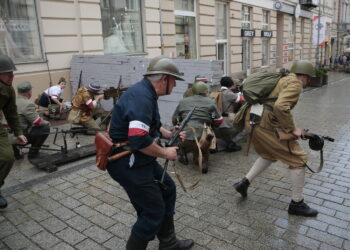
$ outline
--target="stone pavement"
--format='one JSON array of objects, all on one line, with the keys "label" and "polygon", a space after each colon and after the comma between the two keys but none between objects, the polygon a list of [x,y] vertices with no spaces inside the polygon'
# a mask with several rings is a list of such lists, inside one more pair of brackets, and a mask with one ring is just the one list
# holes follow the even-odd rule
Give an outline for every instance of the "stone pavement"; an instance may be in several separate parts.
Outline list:
[{"label": "stone pavement", "polygon": [[[248,197],[245,201],[233,190],[232,184],[243,177],[257,157],[252,149],[248,158],[241,152],[211,154],[209,174],[200,176],[194,166],[184,166],[177,162],[177,170],[184,176],[187,186],[200,177],[199,187],[185,194],[178,185],[178,196],[176,210],[176,230],[179,238],[192,238],[197,243],[193,249],[213,249],[217,250],[234,249],[350,249],[350,109],[350,78],[338,80],[347,76],[335,73],[330,76],[330,84],[321,88],[310,89],[303,94],[295,112],[297,124],[302,128],[307,128],[316,133],[336,138],[334,143],[325,143],[325,165],[322,173],[312,174],[308,172],[304,192],[306,201],[320,212],[316,218],[304,218],[288,215],[286,210],[290,201],[290,184],[287,167],[278,163],[273,165],[254,181],[248,191]],[[0,212],[0,249],[125,249],[125,244],[130,232],[130,228],[136,219],[134,210],[122,188],[109,177],[107,173],[97,170],[94,164],[94,158],[89,158],[60,167],[59,171],[48,174],[34,168],[17,164],[6,181],[3,191],[9,202],[9,208]],[[319,153],[308,150],[306,142],[301,141],[310,156],[310,165],[317,169]],[[157,249],[157,240],[150,242],[148,249]]]}]

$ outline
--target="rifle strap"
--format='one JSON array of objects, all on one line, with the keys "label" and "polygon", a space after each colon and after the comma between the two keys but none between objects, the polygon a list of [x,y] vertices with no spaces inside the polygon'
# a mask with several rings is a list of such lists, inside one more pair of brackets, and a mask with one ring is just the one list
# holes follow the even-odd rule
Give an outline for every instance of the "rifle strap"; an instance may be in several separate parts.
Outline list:
[{"label": "rifle strap", "polygon": [[320,153],[320,165],[318,169],[317,171],[316,169],[316,171],[312,169],[305,163],[305,166],[313,173],[318,173],[322,171],[324,163],[323,151],[321,148]]}]

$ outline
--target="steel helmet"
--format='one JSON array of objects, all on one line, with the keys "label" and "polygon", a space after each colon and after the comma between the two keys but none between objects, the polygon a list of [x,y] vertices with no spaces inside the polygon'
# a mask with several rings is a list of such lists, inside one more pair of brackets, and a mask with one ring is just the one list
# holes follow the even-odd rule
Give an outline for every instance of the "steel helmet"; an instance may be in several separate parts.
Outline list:
[{"label": "steel helmet", "polygon": [[208,93],[208,85],[203,82],[195,82],[192,87],[192,93],[195,95],[205,94]]},{"label": "steel helmet", "polygon": [[15,65],[10,57],[4,55],[0,55],[0,73],[6,73],[16,71],[17,69]]},{"label": "steel helmet", "polygon": [[175,80],[180,80],[184,81],[183,77],[182,79],[183,74],[184,73],[180,72],[178,68],[171,59],[163,56],[159,56],[157,57],[156,57],[151,60],[147,69],[147,71],[144,75],[144,76],[158,74],[164,74],[173,76],[177,79]]},{"label": "steel helmet", "polygon": [[315,77],[316,76],[315,71],[315,69],[311,62],[307,60],[301,60],[297,61],[294,61],[290,70],[291,73],[307,75],[311,77]]}]

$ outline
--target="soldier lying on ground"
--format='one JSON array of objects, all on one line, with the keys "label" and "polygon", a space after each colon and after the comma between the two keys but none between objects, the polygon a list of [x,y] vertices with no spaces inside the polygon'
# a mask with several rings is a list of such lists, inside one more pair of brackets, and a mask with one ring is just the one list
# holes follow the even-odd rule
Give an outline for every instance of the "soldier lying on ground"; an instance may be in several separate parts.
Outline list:
[{"label": "soldier lying on ground", "polygon": [[[188,165],[186,152],[193,152],[193,158],[196,165],[199,165],[201,160],[203,174],[208,172],[208,164],[210,149],[215,149],[216,145],[214,138],[214,134],[211,128],[212,124],[216,126],[222,123],[223,119],[216,107],[214,100],[208,97],[208,86],[203,82],[196,82],[192,88],[193,96],[187,97],[180,101],[172,117],[172,123],[175,125],[185,117],[189,111],[196,107],[196,108],[185,130],[186,132],[186,140],[180,144],[180,148],[181,156],[179,160],[183,163]],[[199,149],[202,153],[202,159],[199,159]],[[194,128],[195,132],[194,134],[193,131],[190,127]],[[195,138],[197,138],[199,145],[196,142]]]}]

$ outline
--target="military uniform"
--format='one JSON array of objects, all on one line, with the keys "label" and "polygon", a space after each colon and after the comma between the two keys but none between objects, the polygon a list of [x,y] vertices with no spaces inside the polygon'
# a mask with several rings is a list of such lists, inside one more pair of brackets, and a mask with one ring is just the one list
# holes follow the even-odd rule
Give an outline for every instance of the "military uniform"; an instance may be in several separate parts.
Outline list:
[{"label": "military uniform", "polygon": [[[244,178],[240,181],[234,184],[234,188],[244,197],[246,197],[248,188],[250,184],[254,179],[274,162],[278,160],[288,165],[292,186],[291,202],[288,208],[288,213],[293,215],[308,216],[310,217],[318,215],[318,211],[309,207],[304,201],[303,194],[303,188],[305,184],[305,167],[308,159],[306,154],[299,144],[297,140],[279,140],[275,133],[278,128],[286,133],[290,133],[296,137],[303,135],[302,131],[296,127],[291,111],[298,102],[303,87],[306,87],[310,77],[315,76],[315,69],[311,62],[302,60],[293,62],[290,74],[280,79],[275,87],[272,91],[266,98],[272,98],[277,101],[264,103],[264,107],[259,124],[255,124],[251,131],[252,142],[259,157]],[[249,126],[249,121],[250,111],[246,115],[246,126]]]},{"label": "military uniform", "polygon": [[[15,136],[24,135],[21,129],[17,112],[16,99],[15,92],[12,86],[6,86],[0,88],[0,110],[2,110],[5,117],[7,121]],[[0,124],[0,153],[1,151],[0,158],[0,188],[4,183],[4,181],[11,169],[14,161],[15,160],[13,151],[12,146],[9,142],[6,128]]]},{"label": "military uniform", "polygon": [[[110,128],[110,136],[114,142],[124,142],[129,141],[133,153],[109,164],[107,169],[112,178],[120,184],[126,191],[138,215],[136,223],[132,226],[132,235],[144,241],[149,241],[154,239],[161,226],[164,216],[171,216],[175,213],[176,187],[171,177],[166,172],[165,179],[166,190],[162,189],[154,180],[160,180],[163,169],[156,160],[156,158],[142,153],[138,150],[149,146],[154,140],[154,138],[160,136],[160,130],[161,125],[156,93],[150,81],[145,78],[128,89],[121,97],[115,106],[113,110]],[[114,153],[124,152],[124,148],[117,148]]]},{"label": "military uniform", "polygon": [[100,104],[94,101],[94,95],[87,90],[89,89],[82,87],[77,90],[77,92],[72,101],[72,109],[69,114],[68,120],[74,124],[78,124],[83,126],[88,129],[88,133],[95,134],[99,130],[101,130],[100,126],[97,123],[93,117],[101,117],[106,112],[100,105]]},{"label": "military uniform", "polygon": [[31,146],[28,155],[28,160],[36,157],[41,147],[47,138],[49,134],[50,130],[49,126],[49,122],[42,119],[36,111],[35,106],[28,98],[19,94],[16,99],[18,109],[18,113],[21,127]]},{"label": "military uniform", "polygon": [[[199,163],[199,151],[198,146],[195,141],[195,136],[199,141],[202,136],[205,124],[210,127],[213,123],[218,125],[223,122],[223,118],[216,108],[214,100],[208,97],[196,94],[180,101],[172,117],[172,121],[174,125],[178,124],[178,121],[182,121],[190,110],[196,107],[190,120],[187,125],[185,129],[186,133],[186,137],[185,141],[181,143],[181,148],[186,152],[192,151],[194,155],[194,160],[197,165]],[[203,162],[207,163],[209,159],[209,153],[211,142],[204,147],[200,144],[203,157]],[[193,131],[191,127],[195,129],[195,135]]]},{"label": "military uniform", "polygon": [[235,105],[243,102],[243,98],[240,94],[232,92],[232,90],[225,87],[221,87],[222,96],[223,114],[223,123],[219,127],[215,129],[215,134],[218,140],[217,143],[217,151],[221,151],[228,148],[231,143],[236,144],[245,137],[245,132],[239,130],[233,125],[233,121]]},{"label": "military uniform", "polygon": [[[279,141],[274,132],[277,127],[287,133],[291,133],[296,126],[292,115],[291,111],[297,103],[302,90],[302,86],[294,73],[292,73],[287,76],[282,78],[274,89],[267,98],[274,98],[279,97],[275,103],[265,103],[274,110],[264,109],[260,124],[254,128],[252,143],[256,151],[262,158],[274,161],[280,160],[292,168],[303,166],[307,163],[307,155],[299,144],[297,140],[287,141]],[[249,111],[246,118],[249,119]]]}]

